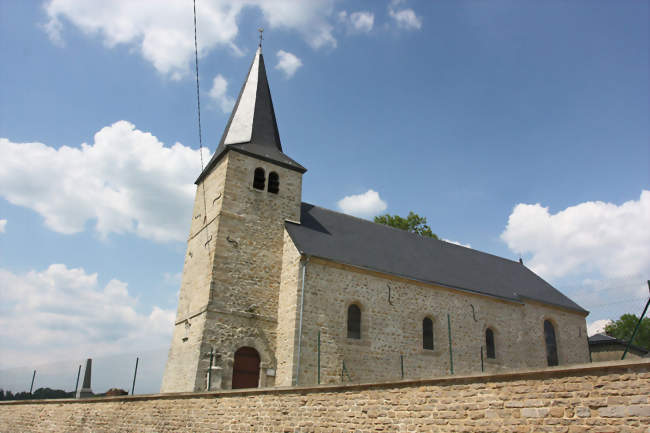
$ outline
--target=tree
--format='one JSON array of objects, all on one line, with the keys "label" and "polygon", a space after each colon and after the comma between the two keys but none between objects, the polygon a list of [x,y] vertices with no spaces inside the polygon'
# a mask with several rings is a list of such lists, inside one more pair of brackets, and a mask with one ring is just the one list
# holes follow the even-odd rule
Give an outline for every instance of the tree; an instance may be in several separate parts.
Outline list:
[{"label": "tree", "polygon": [[406,218],[401,217],[398,215],[393,215],[387,214],[374,217],[374,222],[377,223],[386,225],[408,231],[426,237],[430,237],[438,240],[438,237],[425,222],[427,222],[426,217],[422,217],[412,211],[411,210]]},{"label": "tree", "polygon": [[[630,338],[638,321],[638,316],[628,313],[623,315],[617,320],[609,324],[605,327],[605,333],[610,336],[623,340],[627,342]],[[650,350],[650,318],[645,318],[643,319],[632,344]]]},{"label": "tree", "polygon": [[69,398],[74,397],[74,392],[68,392],[59,389],[39,388],[31,394],[26,391],[18,392],[14,395],[10,390],[4,391],[0,388],[0,400],[21,400],[44,399]]}]

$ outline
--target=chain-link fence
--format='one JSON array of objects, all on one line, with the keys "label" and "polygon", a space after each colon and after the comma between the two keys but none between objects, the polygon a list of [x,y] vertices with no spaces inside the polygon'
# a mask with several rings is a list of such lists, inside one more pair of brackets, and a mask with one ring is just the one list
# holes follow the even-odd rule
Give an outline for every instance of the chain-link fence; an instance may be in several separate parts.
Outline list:
[{"label": "chain-link fence", "polygon": [[[109,356],[92,357],[91,389],[95,395],[102,395],[111,389],[116,389],[137,394],[147,394],[159,392],[168,352],[168,347],[148,351],[118,354]],[[86,359],[47,363],[0,370],[0,387],[3,391],[3,398],[15,398],[17,394],[21,398],[30,398],[29,392],[31,388],[33,398],[72,398],[75,388],[82,389]],[[136,359],[138,364],[136,374]],[[44,353],[45,360],[48,355]]]}]

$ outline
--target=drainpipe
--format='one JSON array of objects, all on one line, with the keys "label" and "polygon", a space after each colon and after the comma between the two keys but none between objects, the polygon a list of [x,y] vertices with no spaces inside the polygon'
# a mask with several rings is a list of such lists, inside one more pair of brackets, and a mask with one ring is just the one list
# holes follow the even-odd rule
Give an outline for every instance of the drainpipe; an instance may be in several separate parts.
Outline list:
[{"label": "drainpipe", "polygon": [[307,263],[309,262],[309,256],[305,254],[305,259],[302,263],[302,270],[301,293],[299,321],[298,349],[297,365],[297,369],[296,376],[294,381],[294,385],[298,386],[300,370],[301,352],[302,326],[304,303],[305,276]]}]

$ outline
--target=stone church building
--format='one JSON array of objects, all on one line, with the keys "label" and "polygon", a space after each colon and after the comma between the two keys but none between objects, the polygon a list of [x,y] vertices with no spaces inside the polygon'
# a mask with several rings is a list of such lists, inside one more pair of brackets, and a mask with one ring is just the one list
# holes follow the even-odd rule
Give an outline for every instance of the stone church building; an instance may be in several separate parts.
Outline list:
[{"label": "stone church building", "polygon": [[301,187],[306,168],[283,153],[262,54],[259,47],[214,156],[196,180],[197,187],[186,252],[176,320],[161,392],[172,392],[238,388],[379,381],[582,363],[589,360],[585,317],[588,313],[521,263],[382,225],[302,202]]}]

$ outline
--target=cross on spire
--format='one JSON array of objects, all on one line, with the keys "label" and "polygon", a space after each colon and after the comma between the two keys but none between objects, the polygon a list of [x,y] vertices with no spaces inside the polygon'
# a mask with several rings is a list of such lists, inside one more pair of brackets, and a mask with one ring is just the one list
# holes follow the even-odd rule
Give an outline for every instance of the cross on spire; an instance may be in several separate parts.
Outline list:
[{"label": "cross on spire", "polygon": [[262,45],[263,37],[263,33],[264,29],[261,27],[257,29],[260,34],[259,37],[259,46],[261,49]]}]

